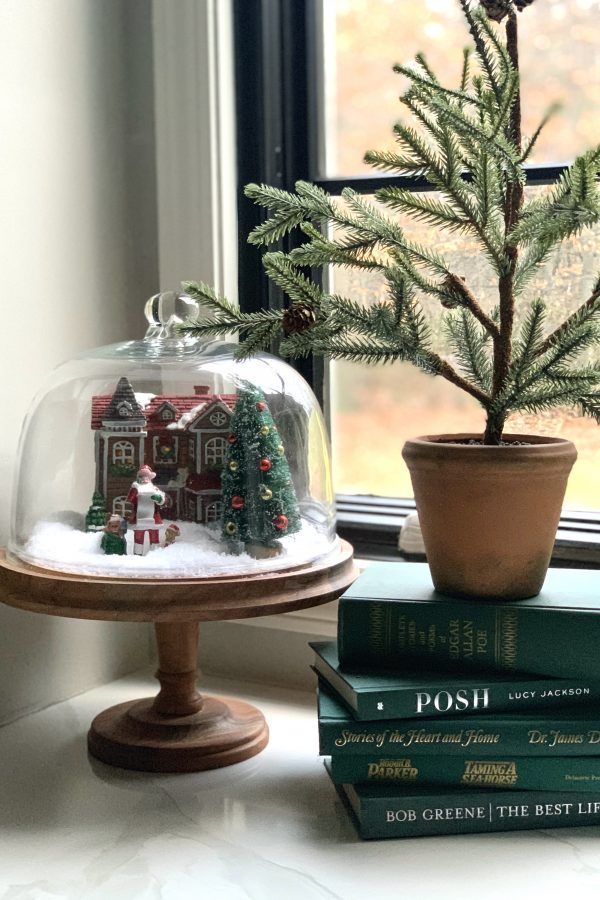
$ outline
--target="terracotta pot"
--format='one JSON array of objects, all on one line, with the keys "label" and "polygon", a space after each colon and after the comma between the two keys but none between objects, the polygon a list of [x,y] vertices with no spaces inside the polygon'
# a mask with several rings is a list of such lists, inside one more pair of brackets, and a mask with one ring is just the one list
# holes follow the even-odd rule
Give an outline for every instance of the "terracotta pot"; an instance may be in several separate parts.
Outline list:
[{"label": "terracotta pot", "polygon": [[481,438],[476,434],[425,436],[407,441],[403,449],[403,456],[409,469],[433,583],[437,591],[470,598],[521,599],[539,594],[548,568],[569,473],[577,457],[575,446],[568,440],[547,437],[507,434],[504,441],[523,441],[528,445],[491,446],[462,444],[451,442]]}]

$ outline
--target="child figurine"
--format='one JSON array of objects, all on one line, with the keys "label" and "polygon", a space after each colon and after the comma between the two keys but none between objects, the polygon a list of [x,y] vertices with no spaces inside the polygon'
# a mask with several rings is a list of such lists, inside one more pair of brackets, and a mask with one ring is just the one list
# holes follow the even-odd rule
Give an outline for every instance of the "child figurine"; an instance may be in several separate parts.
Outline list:
[{"label": "child figurine", "polygon": [[134,555],[145,555],[144,542],[146,532],[149,532],[150,550],[159,546],[159,531],[158,526],[163,523],[160,511],[166,500],[166,495],[151,483],[157,474],[147,465],[142,465],[137,474],[137,481],[133,482],[127,497],[133,508],[128,520],[134,529]]},{"label": "child figurine", "polygon": [[126,555],[126,542],[123,531],[121,518],[117,515],[111,515],[107,521],[101,541],[101,548],[106,555]]},{"label": "child figurine", "polygon": [[175,542],[176,538],[180,536],[181,531],[178,525],[174,523],[169,523],[165,531],[165,546],[169,546]]}]

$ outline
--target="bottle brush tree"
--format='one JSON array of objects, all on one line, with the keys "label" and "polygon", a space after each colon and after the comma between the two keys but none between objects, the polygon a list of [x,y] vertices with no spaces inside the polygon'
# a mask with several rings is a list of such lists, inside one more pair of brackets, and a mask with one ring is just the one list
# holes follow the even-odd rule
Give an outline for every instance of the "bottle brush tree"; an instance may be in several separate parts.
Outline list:
[{"label": "bottle brush tree", "polygon": [[91,504],[86,514],[85,521],[86,531],[100,531],[104,529],[106,522],[106,502],[104,497],[99,491],[94,491]]},{"label": "bottle brush tree", "polygon": [[223,496],[223,536],[226,541],[276,546],[277,539],[301,530],[299,508],[288,464],[278,431],[263,394],[259,389],[248,384],[240,387],[232,419],[228,450],[221,479]]},{"label": "bottle brush tree", "polygon": [[[311,183],[297,182],[294,193],[264,185],[248,184],[245,194],[267,211],[267,218],[249,234],[251,244],[277,247],[286,234],[299,229],[305,241],[287,253],[276,249],[262,257],[267,274],[290,298],[289,308],[245,314],[204,284],[186,283],[185,289],[214,312],[212,322],[190,322],[184,327],[193,333],[215,335],[236,331],[240,337],[239,356],[248,356],[284,333],[280,348],[283,355],[326,354],[333,358],[373,363],[409,361],[431,375],[443,377],[478,400],[487,415],[483,443],[500,444],[507,416],[516,411],[538,412],[557,405],[568,405],[600,422],[600,364],[585,358],[600,341],[600,275],[586,300],[560,324],[548,328],[545,297],[527,295],[534,276],[561,242],[600,221],[600,146],[580,155],[543,195],[525,199],[526,164],[554,107],[550,108],[532,136],[522,136],[517,14],[535,0],[459,0],[474,46],[465,50],[460,85],[444,87],[421,53],[413,65],[394,68],[410,82],[400,101],[412,117],[395,125],[396,152],[369,151],[364,159],[376,168],[400,175],[423,176],[435,193],[416,193],[399,186],[381,187],[371,203],[349,187],[342,191],[342,203]],[[497,289],[496,301],[488,308],[469,286],[469,278],[455,272],[436,248],[435,227],[473,237],[493,271]],[[311,273],[334,265],[381,272],[387,295],[367,308],[348,297],[325,292]],[[451,354],[436,352],[423,306],[433,303],[439,307]],[[412,241],[397,221],[399,212],[433,227],[426,246]]]}]

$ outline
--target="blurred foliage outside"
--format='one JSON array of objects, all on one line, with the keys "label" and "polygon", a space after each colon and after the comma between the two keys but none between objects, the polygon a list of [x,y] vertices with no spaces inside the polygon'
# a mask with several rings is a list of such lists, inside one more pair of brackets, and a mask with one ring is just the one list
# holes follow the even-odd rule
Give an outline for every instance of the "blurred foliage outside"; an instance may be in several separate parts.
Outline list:
[{"label": "blurred foliage outside", "polygon": [[[328,159],[336,162],[328,175],[364,174],[362,155],[367,148],[393,147],[391,128],[401,109],[396,97],[400,91],[399,77],[390,71],[392,62],[409,60],[422,48],[443,80],[458,79],[461,51],[468,38],[455,0],[401,0],[324,0],[325,10],[335,7],[335,93],[328,84]],[[400,455],[404,440],[417,435],[484,431],[484,414],[477,402],[440,378],[432,378],[405,364],[371,367],[336,361],[331,367],[332,422],[336,491],[411,497],[410,478]],[[596,114],[600,107],[600,0],[540,0],[520,17],[526,134],[550,100],[562,97],[569,108],[552,124],[539,146],[535,162],[563,162],[600,139]],[[542,416],[512,416],[506,431],[564,436],[576,442],[579,456],[569,482],[566,505],[572,508],[600,508],[600,430],[594,422],[567,411],[553,410]],[[588,295],[598,267],[599,231],[588,231],[566,243],[547,264],[526,297],[542,296],[549,305],[550,321],[562,319]],[[402,222],[411,238],[423,243],[434,241],[455,272],[467,278],[476,295],[488,309],[497,301],[492,273],[476,244],[470,238],[444,233],[406,219]],[[368,304],[382,295],[382,285],[369,273],[337,269],[332,275],[332,289]],[[424,305],[441,348],[440,311],[429,299]],[[337,97],[332,118],[331,96]]]}]

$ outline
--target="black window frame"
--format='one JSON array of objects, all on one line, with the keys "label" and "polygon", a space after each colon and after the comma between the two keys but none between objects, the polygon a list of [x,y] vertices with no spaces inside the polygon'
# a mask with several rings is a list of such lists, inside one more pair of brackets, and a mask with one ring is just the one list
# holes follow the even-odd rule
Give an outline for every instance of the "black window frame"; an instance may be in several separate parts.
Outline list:
[{"label": "black window frame", "polygon": [[[244,196],[243,187],[250,182],[265,183],[292,191],[297,180],[309,180],[335,195],[347,185],[366,195],[385,185],[400,185],[414,191],[434,190],[422,177],[379,175],[328,178],[318,171],[318,96],[319,0],[233,0],[237,150],[238,267],[239,302],[244,311],[280,308],[287,302],[281,291],[267,279],[262,267],[260,250],[246,242],[250,230],[264,219],[264,212]],[[353,542],[358,555],[373,558],[398,558],[397,539],[404,517],[415,510],[413,499],[338,494],[338,532]],[[552,564],[600,567],[600,511],[563,511]],[[328,416],[328,364],[321,358],[313,357],[292,363],[309,383]],[[553,183],[566,166],[555,164],[527,168],[527,185],[535,186]],[[282,241],[282,249],[291,249],[293,237]]]}]

